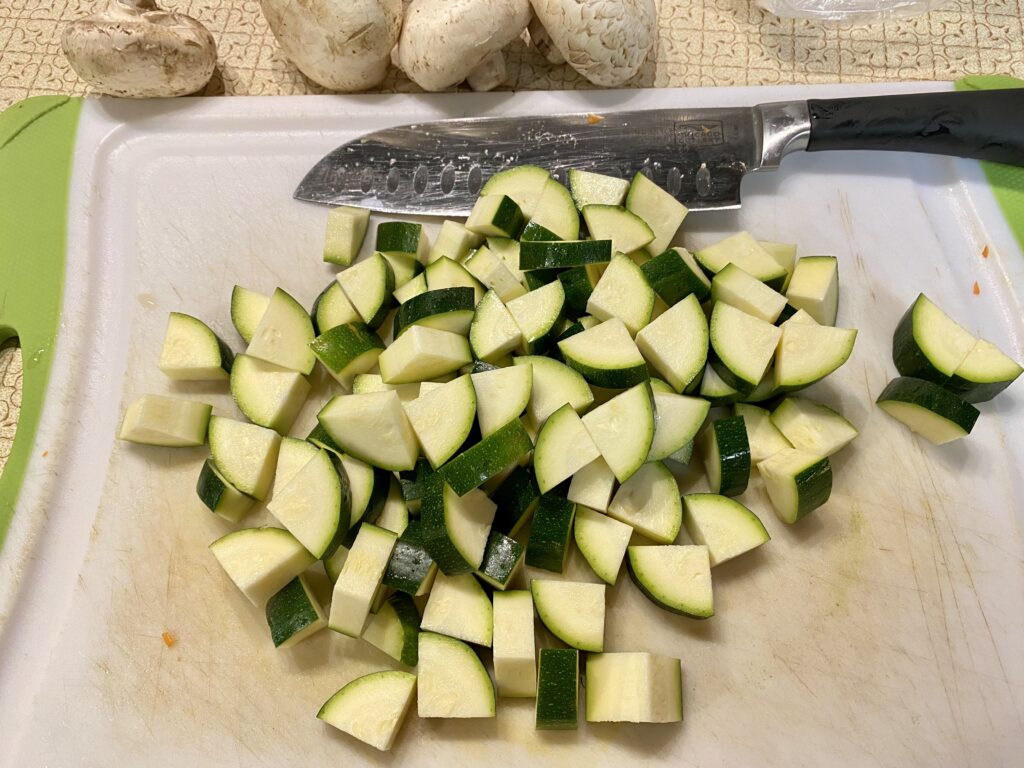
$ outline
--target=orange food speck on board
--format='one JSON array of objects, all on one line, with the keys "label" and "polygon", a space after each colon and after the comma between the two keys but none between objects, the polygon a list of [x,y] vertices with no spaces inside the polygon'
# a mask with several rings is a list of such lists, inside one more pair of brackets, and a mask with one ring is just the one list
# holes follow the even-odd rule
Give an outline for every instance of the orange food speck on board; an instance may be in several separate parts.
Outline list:
[{"label": "orange food speck on board", "polygon": [[169,648],[173,647],[176,643],[176,638],[170,631],[165,631],[161,633],[161,637],[166,647]]},{"label": "orange food speck on board", "polygon": [[48,456],[48,450],[44,450],[41,455],[44,458]]},{"label": "orange food speck on board", "polygon": [[980,295],[980,288],[979,284],[976,280],[973,284],[972,293],[976,296]]},{"label": "orange food speck on board", "polygon": [[602,122],[605,118],[602,116],[592,113],[588,113],[587,118],[587,123],[593,125]]},{"label": "orange food speck on board", "polygon": [[987,244],[983,249],[981,254],[983,258],[988,258],[989,256],[989,247]]}]

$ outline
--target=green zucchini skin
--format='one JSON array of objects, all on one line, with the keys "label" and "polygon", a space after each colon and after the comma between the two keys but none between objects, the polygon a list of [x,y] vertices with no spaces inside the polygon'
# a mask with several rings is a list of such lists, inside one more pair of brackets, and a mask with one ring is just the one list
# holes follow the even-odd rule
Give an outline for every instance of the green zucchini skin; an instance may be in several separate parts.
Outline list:
[{"label": "green zucchini skin", "polygon": [[496,504],[497,509],[492,529],[513,537],[533,515],[541,496],[532,466],[516,468],[498,487],[491,496],[491,500]]},{"label": "green zucchini skin", "polygon": [[458,311],[472,312],[475,304],[474,289],[467,287],[454,287],[427,291],[411,298],[399,305],[394,321],[394,337],[397,338],[405,328],[431,316]]},{"label": "green zucchini skin", "polygon": [[426,550],[423,541],[422,523],[418,520],[410,520],[408,526],[397,541],[384,575],[382,584],[404,594],[415,596],[421,588],[425,579],[429,577],[434,561]]},{"label": "green zucchini skin", "polygon": [[935,368],[917,342],[914,333],[914,311],[917,305],[916,301],[906,311],[898,324],[893,336],[892,355],[894,363],[901,376],[925,380],[938,384],[945,384],[950,378]]},{"label": "green zucchini skin", "polygon": [[734,416],[715,420],[712,425],[717,442],[721,467],[721,488],[719,493],[724,496],[738,496],[747,489],[751,468],[751,463],[749,443],[743,418]]},{"label": "green zucchini skin", "polygon": [[579,651],[575,649],[542,648],[539,653],[538,676],[538,685],[535,715],[535,727],[539,730],[576,730],[578,725]]},{"label": "green zucchini skin", "polygon": [[572,525],[575,514],[575,505],[560,495],[544,494],[537,505],[526,550],[526,565],[559,573],[563,572],[572,532]]},{"label": "green zucchini skin", "polygon": [[524,271],[577,267],[592,264],[610,262],[612,255],[611,240],[593,240],[591,241],[525,241],[521,243],[519,268]]},{"label": "green zucchini skin", "polygon": [[519,419],[514,419],[507,424],[471,447],[458,454],[437,470],[437,475],[443,478],[457,495],[462,496],[496,475],[531,451],[533,446],[528,434]]},{"label": "green zucchini skin", "polygon": [[833,477],[830,463],[827,457],[823,457],[820,461],[800,472],[794,478],[798,491],[799,502],[795,520],[801,519],[812,511],[825,504],[830,497]]},{"label": "green zucchini skin", "polygon": [[875,402],[894,401],[903,402],[919,406],[939,415],[958,425],[967,433],[971,432],[980,414],[977,408],[952,392],[932,382],[912,377],[903,376],[890,381]]}]

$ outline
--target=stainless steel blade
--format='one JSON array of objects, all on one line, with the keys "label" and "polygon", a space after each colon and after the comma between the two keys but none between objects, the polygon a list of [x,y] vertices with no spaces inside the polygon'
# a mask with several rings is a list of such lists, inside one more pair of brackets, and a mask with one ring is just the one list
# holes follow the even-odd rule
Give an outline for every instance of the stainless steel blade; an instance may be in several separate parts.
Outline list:
[{"label": "stainless steel blade", "polygon": [[530,163],[542,166],[563,182],[568,169],[577,168],[627,178],[641,171],[691,208],[709,210],[738,207],[742,175],[762,166],[764,115],[756,108],[678,109],[607,113],[599,116],[586,113],[545,116],[456,119],[402,126],[370,133],[335,149],[310,170],[294,193],[297,199],[329,205],[351,204],[398,214],[467,215],[484,181],[499,170]]}]

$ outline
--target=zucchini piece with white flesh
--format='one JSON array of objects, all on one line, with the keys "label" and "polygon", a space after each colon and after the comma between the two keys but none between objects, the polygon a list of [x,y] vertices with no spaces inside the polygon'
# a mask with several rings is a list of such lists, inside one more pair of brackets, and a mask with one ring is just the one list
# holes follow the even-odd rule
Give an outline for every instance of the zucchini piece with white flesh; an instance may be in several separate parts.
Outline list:
[{"label": "zucchini piece with white flesh", "polygon": [[514,319],[522,334],[521,349],[527,354],[544,353],[553,342],[563,316],[565,295],[563,287],[559,280],[550,283],[512,300],[506,304],[507,309]]},{"label": "zucchini piece with white flesh", "polygon": [[679,659],[642,652],[589,654],[586,663],[587,698],[585,719],[589,722],[670,723],[683,721],[681,665]]},{"label": "zucchini piece with white flesh", "polygon": [[532,219],[550,176],[548,171],[536,165],[521,165],[500,171],[487,180],[480,191],[480,195],[507,195],[517,203],[526,219]]},{"label": "zucchini piece with white flesh", "polygon": [[777,290],[784,293],[787,289],[795,268],[796,261],[797,245],[793,244],[759,240],[756,242],[787,272],[787,276],[784,282]]},{"label": "zucchini piece with white flesh", "polygon": [[230,306],[230,314],[232,323],[243,340],[247,345],[251,340],[252,336],[259,324],[270,302],[270,297],[235,284],[232,291]]},{"label": "zucchini piece with white flesh", "polygon": [[[785,439],[792,447],[822,456],[831,456],[858,436],[858,430],[839,413],[826,406],[802,397],[788,397],[771,413],[771,421]],[[757,462],[769,457],[765,456],[753,461]]]},{"label": "zucchini piece with white flesh", "polygon": [[765,409],[758,406],[744,403],[735,403],[734,408],[734,415],[743,418],[747,434],[752,463],[756,464],[782,450],[794,447],[774,422],[771,413]]},{"label": "zucchini piece with white flesh", "polygon": [[320,335],[337,326],[349,323],[362,323],[362,318],[345,294],[336,278],[330,282],[318,296],[313,305],[310,312],[315,334]]},{"label": "zucchini piece with white flesh", "polygon": [[434,632],[486,647],[491,645],[493,629],[493,614],[491,601],[478,580],[470,573],[448,576],[443,571],[437,574],[430,592],[420,625],[421,630]]},{"label": "zucchini piece with white flesh", "polygon": [[206,459],[197,482],[196,492],[200,499],[211,511],[230,522],[237,522],[248,513],[255,503],[255,499],[242,493],[235,488],[220,474],[212,460]]},{"label": "zucchini piece with white flesh", "polygon": [[745,230],[728,237],[712,245],[694,252],[694,257],[708,273],[716,274],[730,263],[734,263],[759,280],[775,290],[779,290],[788,276],[787,271]]},{"label": "zucchini piece with white flesh", "polygon": [[388,670],[369,674],[353,680],[340,690],[323,705],[317,715],[318,719],[384,752],[390,749],[410,707],[417,685],[417,676],[401,671]]},{"label": "zucchini piece with white flesh", "polygon": [[430,290],[411,298],[399,306],[395,318],[395,339],[405,331],[414,324],[463,335],[468,334],[474,311],[474,292],[471,288],[459,287],[434,290]]},{"label": "zucchini piece with white flesh", "polygon": [[412,596],[418,596],[428,593],[438,567],[423,544],[423,524],[421,520],[411,520],[396,543],[382,580],[384,586]]},{"label": "zucchini piece with white flesh", "polygon": [[400,305],[404,303],[413,297],[421,294],[427,291],[427,286],[426,275],[425,272],[417,275],[404,284],[393,291],[392,295],[396,302]]},{"label": "zucchini piece with white flesh", "polygon": [[119,439],[140,444],[170,447],[186,447],[203,445],[207,439],[208,426],[211,419],[212,406],[205,403],[157,395],[143,395],[131,403],[125,412],[118,435]]},{"label": "zucchini piece with white flesh", "polygon": [[624,391],[583,416],[583,423],[600,452],[619,481],[624,482],[636,472],[647,459],[654,438],[654,411],[652,394],[649,385],[645,382]]},{"label": "zucchini piece with white flesh", "polygon": [[410,523],[408,506],[402,495],[399,481],[392,475],[389,479],[387,496],[376,523],[379,527],[389,530],[401,536]]},{"label": "zucchini piece with white flesh", "polygon": [[496,590],[502,591],[506,589],[522,562],[525,550],[522,544],[498,531],[492,529],[489,534],[488,540],[481,565],[475,572],[476,576]]},{"label": "zucchini piece with white flesh", "polygon": [[721,378],[715,369],[711,364],[706,364],[699,391],[700,397],[707,399],[714,407],[733,403],[742,397],[740,393]]},{"label": "zucchini piece with white flesh", "polygon": [[609,516],[605,515],[583,506],[577,506],[574,528],[574,537],[578,548],[594,572],[609,585],[614,586],[633,531],[632,527]]},{"label": "zucchini piece with white flesh", "polygon": [[466,228],[470,231],[482,236],[517,238],[524,224],[524,216],[518,204],[509,196],[502,194],[484,194],[479,197],[475,203],[466,222]]},{"label": "zucchini piece with white flesh", "polygon": [[309,441],[291,437],[283,436],[280,445],[275,470],[273,485],[273,490],[275,494],[281,491],[309,461],[317,455],[321,447]]},{"label": "zucchini piece with white flesh", "polygon": [[[493,237],[486,240],[487,247],[501,260],[518,281],[523,282],[525,275],[519,268],[519,255],[520,245],[519,241],[508,238],[499,238]],[[525,234],[530,227],[529,224],[524,229]]]},{"label": "zucchini piece with white flesh", "polygon": [[424,548],[442,571],[449,575],[458,575],[475,571],[481,564],[489,532],[494,518],[496,506],[482,491],[472,490],[461,496],[435,474],[428,479],[421,508],[422,534]]},{"label": "zucchini piece with white flesh", "polygon": [[520,417],[529,403],[533,385],[533,369],[531,365],[503,368],[471,374],[472,383],[475,390],[477,403],[476,414],[482,437],[486,438],[511,421]]},{"label": "zucchini piece with white flesh", "polygon": [[476,488],[514,464],[518,463],[534,448],[528,434],[519,419],[513,419],[505,425],[455,457],[439,469],[437,473],[458,494],[463,495]]},{"label": "zucchini piece with white flesh", "polygon": [[979,415],[978,409],[955,394],[931,382],[910,377],[899,377],[888,384],[876,400],[881,409],[916,433],[921,435],[934,444],[939,445],[964,437],[970,433]]},{"label": "zucchini piece with white flesh", "polygon": [[792,524],[824,504],[831,494],[832,482],[832,472],[828,458],[819,456],[795,448],[781,451],[758,464],[771,504],[780,520]]},{"label": "zucchini piece with white flesh", "polygon": [[648,224],[636,214],[620,206],[593,204],[585,207],[581,211],[591,237],[595,240],[610,240],[614,253],[629,253],[644,247],[654,239],[654,232]]},{"label": "zucchini piece with white flesh", "polygon": [[467,644],[457,639],[430,632],[419,632],[418,690],[417,697],[418,717],[423,718],[467,718],[494,717],[496,705],[494,687],[489,674],[474,650]]},{"label": "zucchini piece with white flesh", "polygon": [[606,513],[612,497],[616,481],[614,473],[603,458],[599,457],[573,474],[567,494],[568,500],[581,505]]},{"label": "zucchini piece with white flesh", "polygon": [[626,198],[625,207],[644,221],[654,233],[654,238],[646,245],[646,249],[652,256],[666,251],[688,212],[687,207],[644,175],[638,172],[632,180]]},{"label": "zucchini piece with white flesh", "polygon": [[604,646],[605,604],[606,585],[580,582],[532,579],[531,590],[537,613],[545,627],[554,635],[571,647],[590,652],[600,653]]},{"label": "zucchini piece with white flesh", "polygon": [[894,333],[892,353],[894,363],[901,376],[922,379],[939,384],[946,384],[976,344],[976,338],[953,320],[922,293],[917,298],[901,319]]},{"label": "zucchini piece with white flesh", "polygon": [[602,321],[617,317],[623,321],[632,336],[651,321],[656,295],[644,276],[640,268],[629,257],[622,254],[616,254],[599,280],[587,304],[587,312]]},{"label": "zucchini piece with white flesh", "polygon": [[769,323],[775,323],[787,303],[786,297],[770,288],[734,263],[730,263],[717,273],[712,281],[711,295],[712,301],[723,302]]},{"label": "zucchini piece with white flesh", "polygon": [[641,534],[654,541],[667,544],[672,543],[678,535],[682,522],[682,506],[677,482],[671,471],[661,462],[646,463],[628,480],[622,484],[614,496],[608,510],[610,516],[629,525]]},{"label": "zucchini piece with white flesh", "polygon": [[731,498],[715,494],[689,494],[682,497],[684,509],[683,523],[692,541],[696,544],[707,546],[711,568],[756,548],[770,540],[769,534],[757,516],[745,506]]},{"label": "zucchini piece with white flesh", "polygon": [[838,260],[833,256],[808,256],[798,260],[792,273],[786,292],[786,298],[789,304],[797,309],[803,309],[821,325],[835,326],[836,321],[839,297]]},{"label": "zucchini piece with white flesh", "polygon": [[429,240],[422,224],[398,221],[380,223],[377,228],[375,250],[383,254],[403,256],[413,258],[421,263],[425,261],[430,248]]},{"label": "zucchini piece with white flesh", "polygon": [[346,387],[350,387],[355,375],[367,372],[376,366],[379,358],[386,347],[379,337],[367,324],[360,322],[339,325],[327,331],[311,341],[310,346],[317,358],[324,366],[334,379]]},{"label": "zucchini piece with white flesh", "polygon": [[529,566],[559,573],[563,572],[569,549],[575,512],[575,504],[555,494],[543,494],[540,499],[533,516],[532,526],[526,548],[525,562]]},{"label": "zucchini piece with white flesh", "polygon": [[535,709],[535,729],[540,730],[574,730],[578,728],[579,680],[579,651],[575,649],[543,648],[539,651],[537,691]]},{"label": "zucchini piece with white flesh", "polygon": [[[391,298],[395,298],[395,292],[425,272],[423,264],[413,256],[398,254],[381,253],[391,268],[394,279],[394,288]],[[395,306],[393,301],[390,306]]]},{"label": "zucchini piece with white flesh", "polygon": [[209,545],[210,550],[229,577],[246,597],[257,607],[263,606],[269,599],[314,562],[315,558],[286,530],[272,527],[244,529],[227,534]]},{"label": "zucchini piece with white flesh", "polygon": [[781,335],[775,355],[775,385],[782,390],[795,390],[810,385],[835,371],[847,361],[853,349],[857,335],[857,329],[834,328],[829,326],[787,322],[781,327]]},{"label": "zucchini piece with white flesh", "polygon": [[568,170],[567,177],[569,191],[578,209],[582,210],[586,206],[596,204],[600,205],[619,206],[624,203],[630,184],[628,180],[573,168]]},{"label": "zucchini piece with white flesh", "polygon": [[1016,380],[1024,370],[1020,365],[1006,355],[993,344],[979,338],[944,386],[957,394],[966,401],[972,403],[989,401]]},{"label": "zucchini piece with white flesh", "polygon": [[276,648],[289,648],[327,627],[327,619],[319,602],[312,592],[304,575],[299,575],[268,600],[265,613],[272,640]]},{"label": "zucchini piece with white flesh", "polygon": [[667,304],[671,306],[693,294],[699,302],[710,296],[711,283],[693,257],[686,249],[678,247],[667,250],[641,265],[641,269],[646,279],[661,299]]},{"label": "zucchini piece with white flesh", "polygon": [[488,289],[494,291],[502,301],[506,302],[523,295],[527,292],[526,288],[500,258],[493,253],[486,245],[477,249],[463,262],[466,269]]},{"label": "zucchini piece with white flesh", "polygon": [[493,657],[497,695],[504,697],[531,698],[537,693],[537,680],[533,601],[531,593],[525,590],[511,590],[504,592],[495,592],[493,596]]},{"label": "zucchini piece with white flesh", "polygon": [[670,384],[675,391],[681,393],[700,377],[706,363],[709,345],[709,331],[707,319],[695,295],[690,295],[678,302],[636,334],[636,343],[645,360]]},{"label": "zucchini piece with white flesh", "polygon": [[714,367],[724,381],[741,392],[752,390],[762,379],[780,344],[783,331],[772,324],[725,303],[718,302],[713,307],[709,331],[710,343],[720,365]]},{"label": "zucchini piece with white flesh", "polygon": [[405,412],[422,449],[434,470],[446,462],[467,439],[472,429],[476,417],[477,398],[470,375],[464,375],[404,404]]},{"label": "zucchini piece with white flesh", "polygon": [[612,239],[595,239],[593,240],[522,241],[520,247],[519,266],[521,270],[554,270],[610,262],[613,252]]},{"label": "zucchini piece with white flesh", "polygon": [[571,404],[578,414],[584,411],[593,403],[594,397],[584,378],[577,372],[560,362],[541,356],[520,356],[513,359],[514,366],[532,366],[533,376],[530,400],[527,410],[528,415],[536,425],[541,426],[551,414],[565,403]]},{"label": "zucchini piece with white flesh", "polygon": [[469,254],[471,250],[478,247],[484,241],[481,236],[467,229],[464,224],[450,220],[445,220],[442,224],[438,235],[435,239],[427,257],[427,264],[432,263],[442,257],[446,257],[459,263]]},{"label": "zucchini piece with white flesh", "polygon": [[707,619],[714,615],[711,570],[708,547],[701,545],[659,545],[655,546],[629,546],[627,552],[627,568],[634,582],[644,595],[660,608],[695,619]]},{"label": "zucchini piece with white flesh", "polygon": [[553,178],[549,178],[543,188],[535,209],[532,215],[528,217],[531,221],[546,228],[557,235],[561,240],[578,240],[580,226],[579,215],[569,191],[561,184]]},{"label": "zucchini piece with white flesh", "polygon": [[230,386],[232,397],[242,413],[254,423],[285,434],[291,428],[311,389],[308,379],[299,372],[277,366],[247,355],[239,355],[235,360],[230,379]]},{"label": "zucchini piece with white flesh", "polygon": [[356,259],[363,244],[368,226],[370,214],[369,209],[346,206],[341,206],[328,211],[323,252],[323,261],[347,267]]},{"label": "zucchini piece with white flesh", "polygon": [[330,400],[319,413],[317,418],[328,434],[342,450],[371,465],[394,471],[413,469],[420,450],[415,435],[405,415],[401,402],[396,392],[388,391],[353,395],[339,395]]},{"label": "zucchini piece with white flesh", "polygon": [[340,466],[339,475],[343,474],[347,480],[350,503],[350,520],[348,527],[353,528],[361,521],[375,522],[381,513],[390,487],[391,475],[387,471],[375,468],[351,456],[343,454],[336,454]]},{"label": "zucchini piece with white flesh", "polygon": [[309,346],[314,337],[311,318],[300,304],[286,292],[279,288],[274,292],[246,350],[246,354],[276,365],[294,370],[307,375],[312,371],[317,359]]},{"label": "zucchini piece with white flesh", "polygon": [[654,392],[655,433],[646,461],[660,461],[671,457],[682,449],[696,437],[710,410],[710,403],[700,398],[661,392]]},{"label": "zucchini piece with white flesh", "polygon": [[169,379],[185,381],[222,381],[227,379],[231,371],[234,356],[229,347],[202,321],[190,315],[177,312],[170,312],[158,366]]},{"label": "zucchini piece with white flesh", "polygon": [[541,495],[536,483],[532,467],[528,466],[515,468],[511,474],[492,492],[491,499],[497,505],[493,526],[493,530],[512,536],[516,535],[519,531],[532,517]]},{"label": "zucchini piece with white flesh", "polygon": [[479,302],[484,293],[484,288],[476,278],[461,264],[446,257],[441,257],[427,266],[425,271],[427,288],[432,291],[446,288],[461,287],[467,287],[474,289],[474,302]]},{"label": "zucchini piece with white flesh", "polygon": [[394,390],[398,393],[400,400],[404,403],[415,399],[419,396],[420,384],[416,382],[396,385],[385,384],[379,374],[357,374],[352,381],[352,394],[361,394]]},{"label": "zucchini piece with white flesh", "polygon": [[381,253],[376,252],[364,260],[356,263],[339,273],[336,278],[346,296],[367,325],[375,329],[381,325],[395,301],[392,294],[396,287],[394,274],[389,262]]},{"label": "zucchini piece with white flesh", "polygon": [[647,365],[636,344],[620,318],[614,317],[558,343],[558,347],[566,363],[581,373],[588,382],[596,386],[609,388],[624,389],[646,381],[649,377]]},{"label": "zucchini piece with white flesh", "polygon": [[281,438],[275,431],[260,426],[222,417],[215,416],[210,419],[208,435],[212,457],[222,475],[239,491],[260,500],[266,500],[274,474]]},{"label": "zucchini piece with white flesh", "polygon": [[535,446],[533,463],[538,487],[542,494],[552,489],[601,456],[582,421],[570,404],[566,403],[552,414],[540,429]]},{"label": "zucchini piece with white flesh", "polygon": [[398,537],[394,533],[364,522],[359,528],[357,535],[334,586],[328,625],[331,630],[353,637],[361,635],[369,613],[371,604],[378,589]]},{"label": "zucchini piece with white flesh", "polygon": [[348,529],[350,505],[347,484],[341,479],[327,450],[320,450],[317,455],[308,461],[283,488],[276,489],[273,497],[267,506],[268,511],[304,545],[317,559],[324,555],[340,528]]},{"label": "zucchini piece with white flesh", "polygon": [[523,342],[522,333],[515,320],[495,291],[489,290],[476,306],[469,330],[469,339],[473,354],[477,359],[489,362],[497,361],[519,348]]},{"label": "zucchini piece with white flesh", "polygon": [[706,474],[711,492],[727,496],[738,496],[746,490],[749,480],[751,465],[751,453],[744,420],[740,415],[713,420],[701,436],[700,441]]},{"label": "zucchini piece with white flesh", "polygon": [[389,384],[398,384],[433,380],[451,373],[473,361],[468,340],[459,334],[418,325],[410,327],[379,356],[378,363],[383,381]]},{"label": "zucchini piece with white flesh", "polygon": [[418,662],[418,638],[420,623],[420,615],[411,597],[407,594],[397,593],[388,598],[377,613],[370,615],[362,635],[364,640],[406,666],[415,667]]}]

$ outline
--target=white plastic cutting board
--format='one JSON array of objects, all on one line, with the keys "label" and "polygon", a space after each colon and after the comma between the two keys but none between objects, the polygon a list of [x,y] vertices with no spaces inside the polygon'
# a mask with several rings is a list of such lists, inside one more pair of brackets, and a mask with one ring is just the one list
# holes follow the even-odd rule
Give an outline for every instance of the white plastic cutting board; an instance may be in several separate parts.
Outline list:
[{"label": "white plastic cutting board", "polygon": [[[234,283],[269,292],[278,284],[308,304],[332,276],[320,259],[325,210],[291,200],[291,191],[315,160],[344,140],[378,127],[450,116],[750,103],[829,94],[890,92],[939,86],[893,86],[355,97],[233,98],[141,103],[89,101],[82,112],[73,184],[64,318],[38,443],[0,566],[0,763],[9,766],[254,766],[379,764],[599,766],[661,763],[676,766],[1018,766],[1024,745],[1024,480],[1024,384],[987,404],[971,438],[939,449],[914,437],[871,404],[894,371],[889,354],[892,329],[919,290],[1020,359],[1024,356],[1024,261],[975,163],[919,156],[853,153],[789,156],[782,172],[747,179],[742,211],[691,215],[684,224],[685,242],[698,245],[743,227],[764,239],[798,242],[801,254],[834,253],[842,260],[841,324],[861,329],[850,363],[813,392],[842,410],[861,430],[859,441],[834,459],[835,491],[827,506],[792,528],[777,522],[756,482],[743,499],[760,514],[774,538],[768,546],[714,571],[716,617],[703,623],[664,613],[643,599],[624,574],[609,600],[606,649],[654,651],[683,659],[686,720],[681,726],[585,725],[575,732],[536,733],[531,702],[501,700],[496,721],[422,721],[412,713],[391,755],[381,755],[314,720],[319,705],[350,678],[391,663],[369,645],[326,632],[288,652],[274,651],[262,616],[233,588],[205,547],[230,527],[204,509],[192,490],[205,451],[138,447],[113,440],[123,407],[140,393],[170,391],[211,398],[220,414],[237,413],[221,387],[169,384],[155,367],[168,310],[184,310],[206,319],[240,350],[228,317],[228,295]],[[328,388],[322,382],[295,432],[308,427]],[[166,629],[178,639],[171,649],[160,638]],[[576,558],[569,573],[588,576]]]}]

